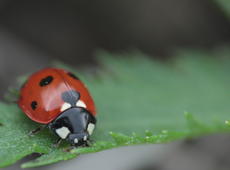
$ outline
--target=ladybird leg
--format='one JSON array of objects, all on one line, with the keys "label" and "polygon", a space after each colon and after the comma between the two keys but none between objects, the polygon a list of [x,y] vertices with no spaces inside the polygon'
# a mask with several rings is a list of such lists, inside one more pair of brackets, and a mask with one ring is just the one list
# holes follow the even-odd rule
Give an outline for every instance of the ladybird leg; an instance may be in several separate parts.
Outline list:
[{"label": "ladybird leg", "polygon": [[72,152],[70,151],[76,148],[76,146],[70,146],[66,148],[65,147],[63,151],[66,152]]},{"label": "ladybird leg", "polygon": [[85,144],[86,147],[88,147],[92,146],[92,142],[94,141],[91,140],[87,140]]},{"label": "ladybird leg", "polygon": [[45,126],[43,125],[44,126],[39,126],[39,127],[31,131],[30,131],[28,135],[31,136],[32,136],[38,133],[43,130],[43,129],[47,127],[45,124]]},{"label": "ladybird leg", "polygon": [[55,142],[57,143],[53,144],[53,147],[58,148],[60,145],[62,141],[62,139],[60,138]]}]

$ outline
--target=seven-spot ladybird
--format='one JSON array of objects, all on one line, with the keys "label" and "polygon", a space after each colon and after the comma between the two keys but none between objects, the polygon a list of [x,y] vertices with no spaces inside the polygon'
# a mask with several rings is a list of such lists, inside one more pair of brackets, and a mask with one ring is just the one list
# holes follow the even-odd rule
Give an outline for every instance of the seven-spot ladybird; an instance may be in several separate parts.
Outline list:
[{"label": "seven-spot ladybird", "polygon": [[95,127],[96,121],[95,117],[96,113],[94,102],[87,89],[83,83],[75,75],[70,72],[66,71],[62,69],[52,68],[48,68],[37,72],[30,76],[26,83],[22,87],[20,93],[20,97],[18,103],[19,106],[28,117],[34,121],[49,126],[47,127],[58,136],[60,140],[65,138],[72,145],[77,146],[86,145]]}]

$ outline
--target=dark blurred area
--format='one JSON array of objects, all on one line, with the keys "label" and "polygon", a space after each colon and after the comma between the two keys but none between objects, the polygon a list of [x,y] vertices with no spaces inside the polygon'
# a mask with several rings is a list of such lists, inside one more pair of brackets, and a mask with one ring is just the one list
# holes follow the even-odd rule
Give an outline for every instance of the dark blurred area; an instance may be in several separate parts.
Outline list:
[{"label": "dark blurred area", "polygon": [[50,61],[59,60],[72,65],[82,66],[87,65],[93,65],[95,62],[94,54],[97,49],[104,49],[112,52],[125,51],[132,49],[138,49],[152,56],[156,56],[163,59],[167,58],[175,47],[195,47],[210,48],[230,41],[230,23],[229,21],[215,3],[209,0],[177,0],[149,1],[145,0],[139,1],[135,0],[111,1],[102,0],[96,1],[58,1],[46,0],[34,1],[24,0],[20,1],[8,0],[1,0],[0,7],[0,79],[1,83],[0,90],[0,94],[14,81],[17,76],[40,68],[49,65]]},{"label": "dark blurred area", "polygon": [[[96,65],[95,53],[98,49],[102,49],[112,52],[128,51],[133,49],[137,49],[153,57],[164,60],[168,58],[175,48],[182,47],[213,48],[230,42],[230,22],[221,9],[212,0],[162,0],[152,1],[144,0],[140,1],[136,0],[108,1],[104,0],[92,1],[75,1],[71,0],[67,1],[60,1],[44,0],[36,1],[23,0],[19,1],[11,0],[0,0],[0,95],[2,97],[7,88],[15,83],[18,76],[50,65],[53,60],[58,60],[76,67],[92,66]],[[161,160],[157,166],[150,164],[144,165],[138,169],[152,169],[156,170],[171,169],[197,169],[197,165],[210,165],[208,166],[200,166],[204,170],[211,170],[210,166],[216,168],[217,164],[213,165],[213,160],[221,161],[219,164],[229,166],[223,154],[219,154],[218,149],[213,150],[215,146],[216,142],[221,145],[222,138],[214,138],[202,139],[203,145],[195,142],[194,149],[183,150],[185,146],[181,146],[174,152],[170,153]],[[210,153],[202,152],[203,147],[208,143]],[[120,151],[114,157],[112,153],[110,161],[121,155]],[[216,155],[216,158],[212,157],[207,161],[207,155]],[[185,162],[183,166],[179,166],[181,162]],[[223,147],[222,152],[227,148]],[[148,151],[152,153],[153,149]],[[185,156],[188,150],[188,156]],[[218,141],[213,139],[221,139]],[[195,159],[198,161],[190,161]],[[132,155],[135,153],[128,153]]]},{"label": "dark blurred area", "polygon": [[226,134],[216,134],[210,136],[202,137],[195,139],[184,141],[178,145],[174,144],[173,149],[167,151],[165,155],[160,155],[160,158],[152,158],[152,162],[142,165],[134,170],[195,170],[228,170],[230,166],[230,157],[229,159],[230,151],[229,143],[230,139],[230,136]]}]

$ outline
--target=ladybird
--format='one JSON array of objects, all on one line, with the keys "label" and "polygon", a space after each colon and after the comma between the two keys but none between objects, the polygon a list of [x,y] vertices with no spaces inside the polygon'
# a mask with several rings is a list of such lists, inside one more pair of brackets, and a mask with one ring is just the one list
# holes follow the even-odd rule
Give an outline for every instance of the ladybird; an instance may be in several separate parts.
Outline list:
[{"label": "ladybird", "polygon": [[90,135],[92,135],[96,122],[96,111],[94,102],[89,92],[86,87],[79,78],[72,73],[62,69],[54,68],[46,68],[35,73],[30,76],[26,82],[21,88],[18,103],[19,106],[22,110],[29,118],[38,123],[45,125],[55,134],[59,137],[59,141],[63,139],[67,141],[74,146],[81,146],[86,145],[89,140]]}]

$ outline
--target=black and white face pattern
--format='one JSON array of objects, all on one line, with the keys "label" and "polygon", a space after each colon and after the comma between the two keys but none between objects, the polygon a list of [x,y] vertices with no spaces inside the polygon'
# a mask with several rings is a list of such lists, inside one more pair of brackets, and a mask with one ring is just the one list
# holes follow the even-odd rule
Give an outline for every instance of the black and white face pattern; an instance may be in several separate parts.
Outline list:
[{"label": "black and white face pattern", "polygon": [[65,139],[69,140],[71,144],[76,145],[80,145],[87,141],[92,134],[94,130],[95,126],[96,120],[87,110],[86,105],[83,101],[79,100],[80,99],[80,95],[78,92],[74,91],[67,91],[62,94],[62,98],[65,102],[62,106],[60,111],[63,113],[55,119],[50,125],[50,127],[61,139]]},{"label": "black and white face pattern", "polygon": [[72,107],[79,107],[87,109],[86,106],[86,104],[81,100],[80,99],[80,94],[77,92],[73,90],[65,92],[62,94],[62,98],[65,103],[62,106],[60,111],[62,112]]}]

